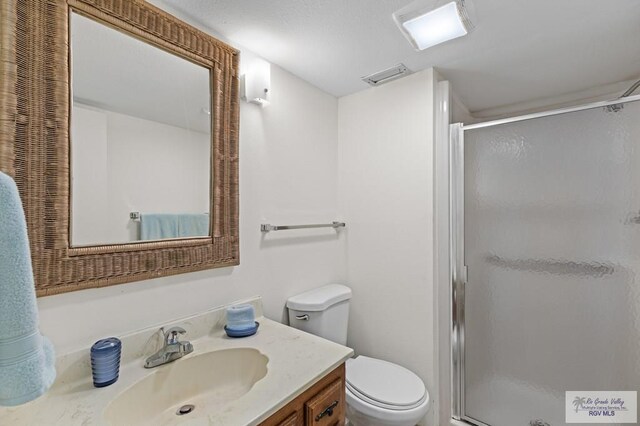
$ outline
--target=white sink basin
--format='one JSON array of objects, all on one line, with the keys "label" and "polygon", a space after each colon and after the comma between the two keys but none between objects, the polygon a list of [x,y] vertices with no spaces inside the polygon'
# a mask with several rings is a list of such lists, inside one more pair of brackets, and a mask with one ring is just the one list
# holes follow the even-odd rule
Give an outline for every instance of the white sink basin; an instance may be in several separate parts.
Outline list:
[{"label": "white sink basin", "polygon": [[[255,383],[264,378],[267,372],[268,358],[257,350],[249,348],[233,348],[205,353],[178,360],[156,368],[154,372],[139,381],[118,395],[105,409],[105,419],[112,425],[168,425],[199,419],[222,409],[224,405],[239,398],[248,393]],[[177,411],[186,404],[195,406],[189,414],[177,415]]]}]

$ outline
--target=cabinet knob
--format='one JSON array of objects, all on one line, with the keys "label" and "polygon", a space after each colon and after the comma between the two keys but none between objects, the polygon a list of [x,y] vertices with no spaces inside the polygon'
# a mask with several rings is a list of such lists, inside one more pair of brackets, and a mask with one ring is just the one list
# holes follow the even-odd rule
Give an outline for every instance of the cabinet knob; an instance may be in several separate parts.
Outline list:
[{"label": "cabinet knob", "polygon": [[315,421],[319,421],[326,416],[332,416],[335,408],[336,408],[339,402],[340,401],[336,400],[333,402],[328,406],[319,414],[315,417]]}]

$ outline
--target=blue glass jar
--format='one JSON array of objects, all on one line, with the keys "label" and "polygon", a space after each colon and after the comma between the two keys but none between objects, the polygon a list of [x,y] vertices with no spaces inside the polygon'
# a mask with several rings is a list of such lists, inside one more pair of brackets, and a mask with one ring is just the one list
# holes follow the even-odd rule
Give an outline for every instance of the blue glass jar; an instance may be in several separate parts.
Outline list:
[{"label": "blue glass jar", "polygon": [[120,340],[114,337],[97,341],[91,348],[90,352],[91,356],[91,362],[93,381],[94,387],[103,387],[108,386],[118,381],[121,356],[121,349],[122,345]]}]

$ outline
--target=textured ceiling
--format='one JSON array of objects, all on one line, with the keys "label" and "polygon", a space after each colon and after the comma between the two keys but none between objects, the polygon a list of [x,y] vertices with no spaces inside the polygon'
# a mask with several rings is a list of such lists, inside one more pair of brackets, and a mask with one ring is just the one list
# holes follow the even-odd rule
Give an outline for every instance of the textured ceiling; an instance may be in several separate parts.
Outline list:
[{"label": "textured ceiling", "polygon": [[390,14],[411,2],[403,0],[151,0],[160,6],[165,3],[196,22],[217,32],[233,43],[247,48],[335,96],[343,96],[366,88],[360,77],[402,62],[415,71],[434,66],[449,80],[460,98],[472,112],[579,91],[640,76],[640,0],[473,0],[477,14],[476,30],[468,36],[419,52],[414,51],[395,26]]}]

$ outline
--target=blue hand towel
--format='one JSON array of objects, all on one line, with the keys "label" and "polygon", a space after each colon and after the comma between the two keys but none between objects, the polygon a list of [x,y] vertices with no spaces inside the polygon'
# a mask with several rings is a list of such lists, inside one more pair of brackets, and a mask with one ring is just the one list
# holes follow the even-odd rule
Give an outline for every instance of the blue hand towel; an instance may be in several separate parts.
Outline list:
[{"label": "blue hand towel", "polygon": [[10,406],[22,404],[38,397],[48,390],[55,380],[55,358],[53,348],[49,340],[41,335],[38,328],[39,322],[30,252],[24,213],[15,182],[7,175],[0,171],[0,406]]},{"label": "blue hand towel", "polygon": [[140,233],[141,240],[153,240],[169,238],[182,238],[202,236],[209,236],[209,215],[205,214],[141,214]]},{"label": "blue hand towel", "polygon": [[178,222],[176,219],[176,215],[172,214],[141,214],[140,223],[141,240],[153,240],[169,238],[178,238]]},{"label": "blue hand towel", "polygon": [[178,226],[178,237],[190,237],[209,236],[209,214],[177,214]]}]

